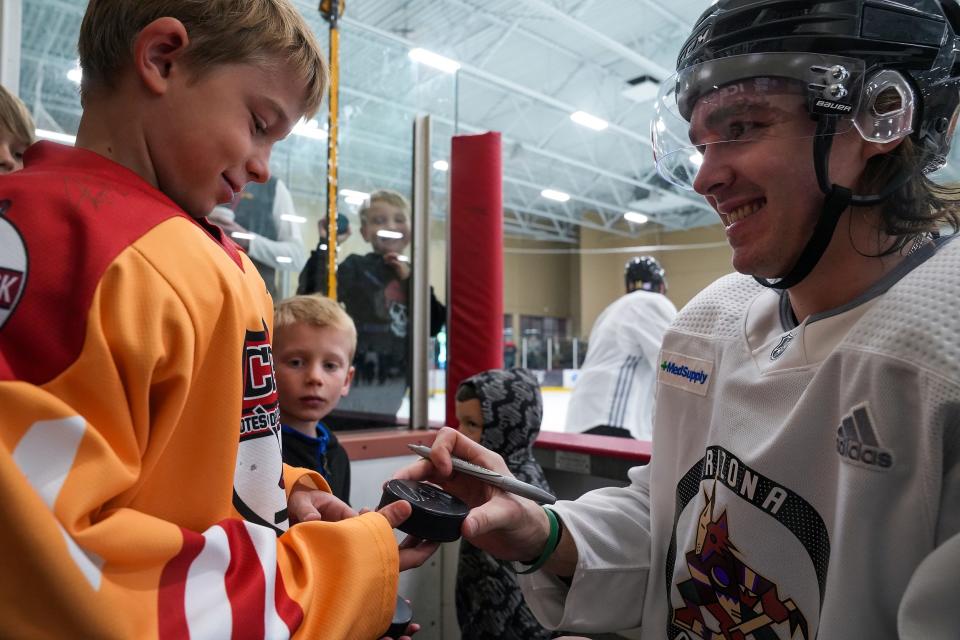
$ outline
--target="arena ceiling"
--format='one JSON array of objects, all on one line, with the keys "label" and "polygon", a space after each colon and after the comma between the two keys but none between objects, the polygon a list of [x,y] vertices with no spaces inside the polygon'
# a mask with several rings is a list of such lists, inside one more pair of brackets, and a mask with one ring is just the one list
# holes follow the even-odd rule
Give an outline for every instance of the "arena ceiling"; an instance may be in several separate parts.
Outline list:
[{"label": "arena ceiling", "polygon": [[[671,188],[655,174],[649,140],[649,123],[656,83],[670,75],[678,49],[694,20],[708,6],[705,0],[400,0],[348,0],[341,24],[341,141],[340,188],[366,192],[383,187],[409,192],[412,172],[412,121],[418,113],[433,116],[432,155],[435,161],[448,160],[451,135],[500,131],[503,144],[505,230],[511,235],[574,243],[582,226],[632,238],[654,225],[670,230],[716,224],[716,216],[696,194]],[[85,0],[2,0],[20,2],[23,20],[19,92],[36,116],[39,128],[73,134],[80,118],[77,84],[67,76],[76,65],[76,40]],[[325,198],[326,144],[323,113],[312,126],[278,146],[271,164],[315,217]],[[418,47],[456,61],[461,67],[452,75],[412,60],[409,53]],[[433,171],[432,215],[445,217],[447,176],[441,161]],[[319,15],[316,1],[294,0],[326,46],[329,28]],[[597,132],[570,119],[579,110],[606,121],[606,128]],[[625,211],[642,213],[650,219],[645,225],[624,220]],[[541,195],[547,189],[569,194],[569,201],[557,202]]]}]

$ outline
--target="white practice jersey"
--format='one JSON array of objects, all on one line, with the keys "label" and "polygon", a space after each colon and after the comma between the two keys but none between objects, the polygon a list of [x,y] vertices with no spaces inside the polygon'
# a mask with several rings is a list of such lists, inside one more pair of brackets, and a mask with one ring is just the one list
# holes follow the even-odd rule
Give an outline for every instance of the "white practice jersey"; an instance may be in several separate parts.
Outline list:
[{"label": "white practice jersey", "polygon": [[520,578],[532,611],[549,626],[575,631],[623,629],[642,625],[642,638],[870,639],[901,638],[932,640],[960,638],[960,307],[960,240],[924,245],[860,298],[831,312],[813,315],[797,327],[780,295],[737,273],[720,279],[686,306],[665,338],[661,354],[652,464],[630,470],[630,487],[601,489],[556,507],[579,549],[579,563],[570,589],[543,571]]},{"label": "white practice jersey", "polygon": [[677,313],[673,304],[660,293],[638,290],[620,297],[606,308],[596,320],[590,335],[587,354],[579,373],[568,405],[565,431],[579,433],[599,425],[626,428],[637,439],[650,440],[652,433],[653,402],[656,383],[657,357],[665,332]]}]

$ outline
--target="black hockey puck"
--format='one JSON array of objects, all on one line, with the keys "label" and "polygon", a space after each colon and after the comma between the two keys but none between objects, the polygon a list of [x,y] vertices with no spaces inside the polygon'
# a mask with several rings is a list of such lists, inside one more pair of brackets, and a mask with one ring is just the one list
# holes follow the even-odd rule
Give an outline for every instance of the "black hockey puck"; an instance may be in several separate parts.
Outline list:
[{"label": "black hockey puck", "polygon": [[401,531],[418,538],[431,541],[446,542],[457,540],[460,536],[461,525],[469,511],[467,505],[454,496],[433,485],[427,483],[394,479],[386,483],[378,509],[398,500],[405,500],[412,506],[412,515],[397,528]]},{"label": "black hockey puck", "polygon": [[392,638],[398,638],[405,635],[408,627],[412,620],[413,614],[412,609],[405,599],[398,595],[396,601],[396,607],[389,629],[381,636],[386,636]]}]

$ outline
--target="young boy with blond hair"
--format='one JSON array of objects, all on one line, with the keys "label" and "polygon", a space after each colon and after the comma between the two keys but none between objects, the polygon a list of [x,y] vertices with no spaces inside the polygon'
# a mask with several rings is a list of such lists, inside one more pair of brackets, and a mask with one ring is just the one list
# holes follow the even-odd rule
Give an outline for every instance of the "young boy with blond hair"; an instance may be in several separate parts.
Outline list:
[{"label": "young boy with blond hair", "polygon": [[23,155],[28,147],[34,142],[34,125],[29,112],[24,103],[2,86],[0,86],[0,175],[19,170],[23,168]]},{"label": "young boy with blond hair", "polygon": [[269,153],[302,116],[316,112],[326,88],[326,69],[318,42],[289,0],[90,0],[82,23],[79,45],[84,111],[74,149],[42,141],[26,151],[23,170],[0,178],[0,276],[5,280],[0,315],[0,482],[2,501],[0,620],[10,637],[204,637],[235,634],[253,637],[374,638],[388,627],[395,606],[398,570],[420,564],[434,548],[398,549],[391,529],[410,514],[403,508],[359,515],[329,493],[320,474],[281,465],[277,395],[270,342],[273,306],[253,263],[204,216],[251,181],[267,181]]},{"label": "young boy with blond hair", "polygon": [[[411,298],[411,264],[404,254],[411,240],[411,209],[409,201],[400,193],[381,188],[372,193],[359,211],[361,236],[373,249],[365,255],[351,254],[337,268],[338,298],[356,324],[359,340],[358,351],[354,360],[357,370],[352,393],[342,404],[342,408],[394,417],[400,408],[408,387],[409,349],[409,306]],[[446,308],[437,300],[431,286],[430,293],[430,336],[437,336],[446,319]],[[327,260],[320,260],[309,281],[325,289]],[[302,278],[299,294],[311,292]]]},{"label": "young boy with blond hair", "polygon": [[352,361],[357,342],[356,330],[353,321],[335,301],[317,294],[289,297],[275,306],[273,346],[282,430],[283,458],[287,464],[313,469],[321,473],[335,495],[345,502],[349,502],[350,476],[349,458],[335,435],[322,421],[349,391],[354,372]]}]

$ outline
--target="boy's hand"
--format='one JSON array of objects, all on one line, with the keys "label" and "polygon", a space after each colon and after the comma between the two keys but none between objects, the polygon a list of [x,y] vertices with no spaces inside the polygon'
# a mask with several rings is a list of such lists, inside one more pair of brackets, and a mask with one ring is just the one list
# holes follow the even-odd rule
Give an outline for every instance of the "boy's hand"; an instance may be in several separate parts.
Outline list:
[{"label": "boy's hand", "polygon": [[401,259],[401,254],[394,252],[384,254],[383,258],[385,263],[395,270],[397,277],[401,280],[407,280],[410,275],[410,268],[409,264]]},{"label": "boy's hand", "polygon": [[288,502],[288,514],[291,525],[303,522],[323,520],[323,521],[334,522],[357,516],[357,512],[335,496],[329,493],[298,484],[291,492]]},{"label": "boy's hand", "polygon": [[[399,567],[401,571],[421,566],[439,547],[440,542],[427,541],[407,535],[399,545]],[[396,528],[412,515],[412,507],[406,501],[398,500],[376,511],[386,518],[392,528]],[[360,511],[361,515],[371,511],[365,508]]]},{"label": "boy's hand", "polygon": [[431,460],[422,459],[398,471],[394,477],[400,479],[429,481],[439,485],[465,502],[471,509],[462,527],[463,537],[479,548],[503,560],[527,560],[537,557],[543,549],[549,534],[549,522],[542,508],[532,501],[503,491],[465,474],[456,474],[449,459],[451,455],[496,471],[505,476],[512,476],[501,456],[485,448],[451,428],[445,426],[438,434],[431,449]]}]

